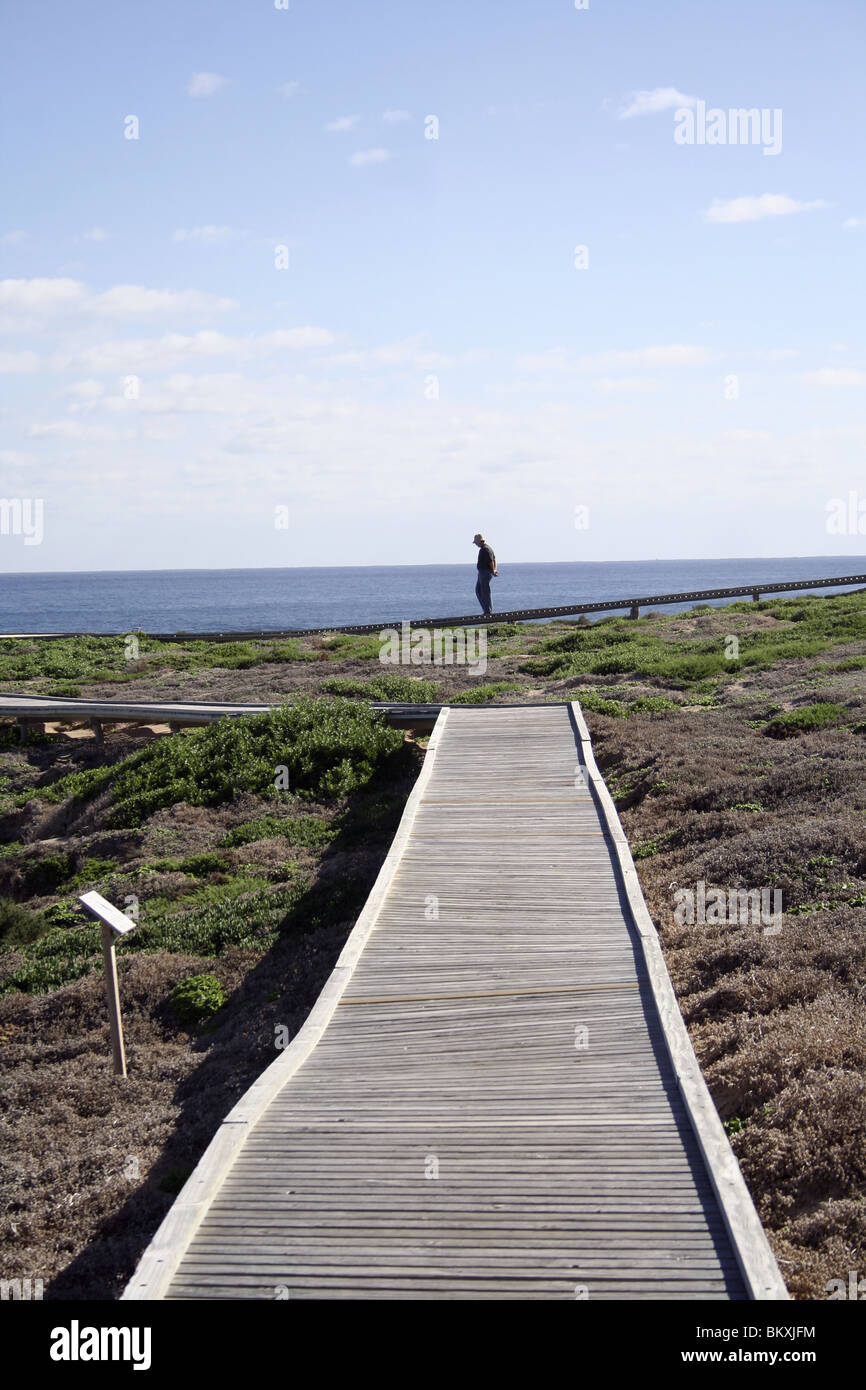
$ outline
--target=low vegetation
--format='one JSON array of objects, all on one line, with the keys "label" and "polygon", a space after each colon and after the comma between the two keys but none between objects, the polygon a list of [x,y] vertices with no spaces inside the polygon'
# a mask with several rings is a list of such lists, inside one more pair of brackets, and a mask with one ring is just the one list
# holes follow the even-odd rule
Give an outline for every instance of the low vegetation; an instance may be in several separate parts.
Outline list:
[{"label": "low vegetation", "polygon": [[[862,1266],[866,1228],[866,935],[866,593],[729,605],[667,616],[491,627],[484,678],[457,666],[383,671],[377,637],[335,634],[278,643],[164,644],[99,638],[45,643],[0,641],[4,687],[117,698],[118,684],[134,680],[136,699],[229,699],[274,706],[272,712],[173,735],[109,726],[104,744],[51,731],[20,744],[14,724],[0,725],[0,1053],[12,1175],[4,1205],[4,1277],[38,1273],[49,1297],[110,1298],[120,1292],[140,1253],[225,1113],[273,1057],[275,1034],[295,1035],[322,987],[377,875],[421,759],[421,739],[390,728],[369,707],[370,700],[465,704],[578,699],[589,724],[599,764],[618,807],[698,1057],[789,1285],[796,1297],[823,1298],[825,1282]],[[110,1074],[98,926],[83,915],[76,894],[94,887],[135,917],[138,925],[117,947],[130,1076],[120,1089]],[[783,930],[775,936],[739,923],[682,926],[674,915],[674,889],[698,884],[780,889],[784,905]]]},{"label": "low vegetation", "polygon": [[213,974],[203,973],[187,977],[176,984],[169,997],[170,1004],[181,1023],[192,1024],[199,1023],[213,1016],[227,1003],[228,997],[220,981]]}]

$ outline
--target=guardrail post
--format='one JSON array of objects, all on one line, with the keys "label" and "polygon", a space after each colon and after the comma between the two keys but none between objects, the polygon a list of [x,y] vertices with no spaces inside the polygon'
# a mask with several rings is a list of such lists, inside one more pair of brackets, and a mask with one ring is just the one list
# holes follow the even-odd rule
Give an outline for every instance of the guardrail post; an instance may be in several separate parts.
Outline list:
[{"label": "guardrail post", "polygon": [[754,590],[752,593],[752,600],[758,603],[761,599],[760,591]]},{"label": "guardrail post", "polygon": [[630,615],[629,615],[631,619],[638,619],[640,614],[639,605],[633,604],[630,610]]}]

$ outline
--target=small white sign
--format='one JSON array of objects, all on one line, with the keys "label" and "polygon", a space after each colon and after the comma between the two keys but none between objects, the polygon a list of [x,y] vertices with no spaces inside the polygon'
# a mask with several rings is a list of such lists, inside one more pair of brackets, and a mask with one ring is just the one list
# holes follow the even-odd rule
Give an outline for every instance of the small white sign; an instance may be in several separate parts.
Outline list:
[{"label": "small white sign", "polygon": [[93,915],[111,927],[117,934],[122,935],[134,929],[138,924],[110,903],[96,891],[91,891],[79,896],[79,902]]}]

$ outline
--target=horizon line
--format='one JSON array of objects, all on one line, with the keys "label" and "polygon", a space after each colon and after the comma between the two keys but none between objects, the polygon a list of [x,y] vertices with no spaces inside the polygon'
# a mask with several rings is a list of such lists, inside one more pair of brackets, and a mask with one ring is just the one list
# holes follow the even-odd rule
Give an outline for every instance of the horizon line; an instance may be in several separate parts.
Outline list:
[{"label": "horizon line", "polygon": [[[476,568],[472,560],[457,562],[413,564],[315,565],[281,566],[212,566],[132,568],[126,569],[66,569],[14,571],[0,570],[0,578],[41,577],[56,575],[89,574],[98,575],[161,574],[297,572],[310,570],[415,569]],[[710,556],[657,557],[628,560],[587,560],[519,561],[507,562],[511,568],[527,566],[662,564],[737,562],[788,560],[866,560],[865,554],[828,555]]]}]

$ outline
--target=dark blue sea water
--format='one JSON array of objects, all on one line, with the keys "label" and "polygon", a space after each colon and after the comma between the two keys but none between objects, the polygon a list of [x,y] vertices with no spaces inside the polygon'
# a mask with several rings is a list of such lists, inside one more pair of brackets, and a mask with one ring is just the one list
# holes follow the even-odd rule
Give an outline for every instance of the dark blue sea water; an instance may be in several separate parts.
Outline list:
[{"label": "dark blue sea water", "polygon": [[[137,629],[151,632],[245,630],[379,623],[386,627],[405,619],[472,614],[479,611],[474,592],[476,573],[472,565],[447,566],[206,570],[22,574],[0,575],[0,632],[126,632]],[[491,583],[495,611],[553,606],[661,593],[863,573],[866,569],[866,555],[855,556],[617,562],[531,563],[500,566],[500,576]]]}]

